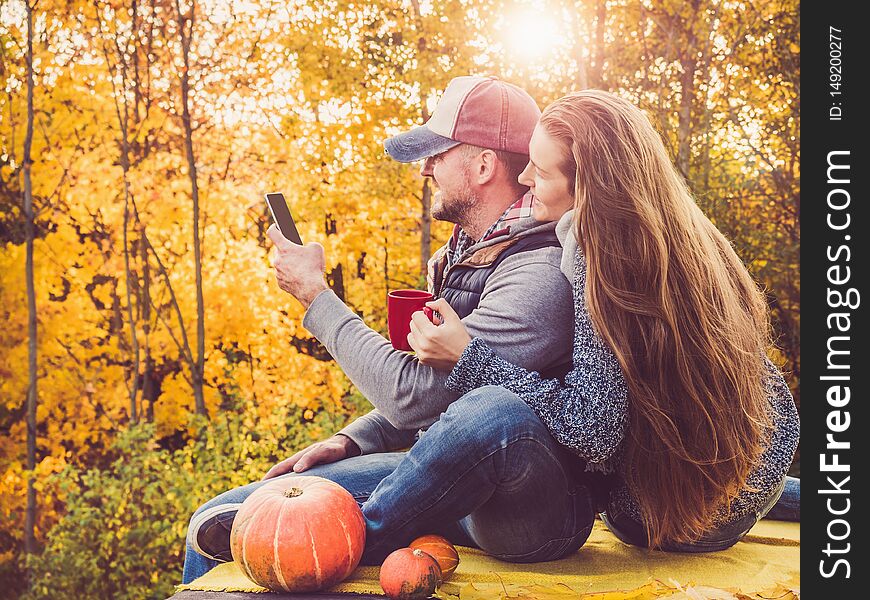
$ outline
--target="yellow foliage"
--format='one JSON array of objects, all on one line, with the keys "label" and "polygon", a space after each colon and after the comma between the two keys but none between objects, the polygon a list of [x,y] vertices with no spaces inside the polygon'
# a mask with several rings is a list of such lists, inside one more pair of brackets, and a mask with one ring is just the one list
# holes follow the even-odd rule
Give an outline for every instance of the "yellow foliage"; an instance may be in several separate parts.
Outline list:
[{"label": "yellow foliage", "polygon": [[[423,120],[427,101],[455,75],[491,72],[527,87],[542,106],[578,85],[577,48],[564,47],[538,62],[513,60],[490,50],[501,4],[451,2],[314,2],[233,4],[233,16],[223,3],[197,3],[191,72],[193,147],[198,173],[204,312],[197,314],[192,191],[180,112],[180,45],[170,4],[138,2],[135,25],[126,3],[38,2],[36,129],[31,155],[37,226],[34,279],[38,320],[38,485],[68,465],[87,467],[109,460],[111,443],[130,426],[134,410],[139,421],[153,421],[155,441],[175,449],[195,437],[192,357],[196,355],[198,320],[204,322],[203,396],[212,419],[234,414],[261,439],[239,441],[239,456],[250,456],[257,444],[278,444],[282,410],[301,410],[306,427],[295,432],[306,444],[332,431],[334,424],[369,407],[301,325],[303,308],[277,286],[269,261],[265,191],[284,191],[304,240],[323,243],[335,288],[376,332],[386,330],[386,295],[390,289],[421,286],[421,189],[417,168],[384,157],[382,139]],[[799,160],[795,46],[766,44],[737,14],[707,20],[677,0],[666,0],[657,9],[674,30],[660,32],[634,4],[610,8],[609,20],[621,36],[644,31],[648,57],[630,43],[608,57],[607,71],[589,85],[620,91],[648,108],[672,148],[689,143],[687,176],[701,203],[779,302],[775,315],[781,348],[773,355],[792,372],[799,372],[800,281],[796,274],[798,239],[796,204]],[[24,405],[29,383],[20,168],[26,108],[22,46],[22,24],[13,19],[0,22],[0,42],[5,44],[2,75],[10,91],[0,96],[0,209],[0,424],[9,434],[0,438],[0,513],[3,532],[17,543],[23,530],[25,440]],[[681,62],[670,54],[690,40],[704,56],[695,80],[723,82],[720,87],[680,89]],[[39,500],[39,533],[56,523],[65,491]],[[580,7],[565,39],[593,43]],[[679,136],[683,92],[693,94],[688,135]],[[795,10],[777,8],[784,40],[796,26]],[[432,248],[448,239],[452,225],[432,223]],[[122,120],[127,134],[129,167],[124,173]]]}]

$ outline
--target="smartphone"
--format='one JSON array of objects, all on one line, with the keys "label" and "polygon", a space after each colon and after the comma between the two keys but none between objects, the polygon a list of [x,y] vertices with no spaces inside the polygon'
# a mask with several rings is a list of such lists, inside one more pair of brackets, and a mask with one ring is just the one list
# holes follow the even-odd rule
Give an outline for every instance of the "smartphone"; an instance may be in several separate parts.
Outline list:
[{"label": "smartphone", "polygon": [[266,201],[277,227],[285,238],[299,245],[304,245],[298,232],[286,201],[283,194],[279,193],[267,193],[265,196]]}]

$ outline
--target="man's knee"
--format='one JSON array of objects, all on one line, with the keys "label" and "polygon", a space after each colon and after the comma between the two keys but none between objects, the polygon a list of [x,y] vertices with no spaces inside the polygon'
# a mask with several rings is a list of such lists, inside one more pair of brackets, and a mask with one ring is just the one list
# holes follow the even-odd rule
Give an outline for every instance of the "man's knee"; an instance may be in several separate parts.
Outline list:
[{"label": "man's knee", "polygon": [[490,385],[478,388],[469,392],[452,403],[448,408],[448,413],[461,413],[465,416],[478,417],[490,417],[495,416],[495,412],[502,413],[506,412],[511,413],[531,411],[519,396],[504,387]]},{"label": "man's knee", "polygon": [[513,438],[547,434],[546,428],[531,408],[514,393],[500,386],[485,386],[472,391],[452,403],[441,419],[449,422],[450,433],[457,434],[461,431],[464,437],[473,439],[477,438],[490,439],[494,436]]}]

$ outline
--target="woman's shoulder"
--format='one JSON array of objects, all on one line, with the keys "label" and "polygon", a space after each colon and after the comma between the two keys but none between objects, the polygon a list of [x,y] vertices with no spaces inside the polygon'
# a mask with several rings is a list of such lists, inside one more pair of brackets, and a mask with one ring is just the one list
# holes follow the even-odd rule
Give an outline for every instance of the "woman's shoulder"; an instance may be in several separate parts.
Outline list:
[{"label": "woman's shoulder", "polygon": [[573,220],[575,211],[572,209],[562,215],[556,225],[555,230],[556,235],[563,247],[564,248],[571,243],[576,249],[577,241],[574,233]]},{"label": "woman's shoulder", "polygon": [[[571,284],[575,284],[575,276],[578,272],[577,265],[583,262],[583,259],[576,236],[574,224],[573,220],[574,210],[568,210],[560,219],[556,226],[555,232],[562,246],[562,257],[560,267],[562,272]],[[582,265],[580,270],[585,270]]]}]

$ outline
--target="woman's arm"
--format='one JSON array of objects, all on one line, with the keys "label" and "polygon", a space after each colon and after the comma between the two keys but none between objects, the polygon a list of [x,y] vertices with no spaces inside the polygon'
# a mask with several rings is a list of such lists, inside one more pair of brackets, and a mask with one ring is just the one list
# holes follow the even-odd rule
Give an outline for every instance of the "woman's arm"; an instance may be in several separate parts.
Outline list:
[{"label": "woman's arm", "polygon": [[627,417],[627,388],[616,358],[594,331],[588,314],[583,307],[582,297],[575,297],[575,332],[573,354],[573,370],[561,381],[557,379],[542,379],[538,373],[521,368],[501,358],[482,339],[469,337],[452,308],[442,299],[427,305],[440,313],[442,320],[436,327],[421,313],[415,313],[412,319],[412,333],[408,339],[421,363],[445,370],[453,367],[445,386],[460,395],[487,385],[502,386],[518,395],[536,412],[558,442],[592,463],[602,462],[612,456],[624,437]]},{"label": "woman's arm", "polygon": [[[621,372],[613,355],[595,357],[595,348],[578,348],[575,343],[575,366],[563,382],[556,379],[542,379],[538,373],[525,370],[499,357],[480,338],[474,338],[466,348],[447,380],[447,388],[462,395],[481,386],[492,385],[502,386],[518,395],[532,408],[559,443],[569,448],[588,462],[599,463],[611,458],[624,437],[627,417],[627,392]],[[583,362],[578,366],[576,358],[579,353]]]}]

